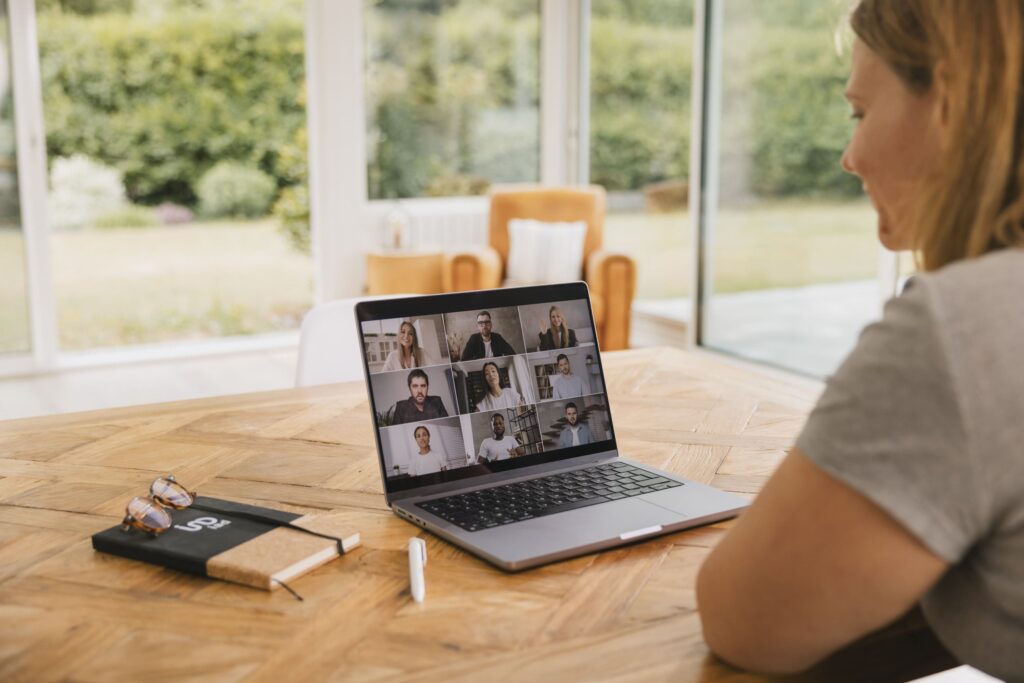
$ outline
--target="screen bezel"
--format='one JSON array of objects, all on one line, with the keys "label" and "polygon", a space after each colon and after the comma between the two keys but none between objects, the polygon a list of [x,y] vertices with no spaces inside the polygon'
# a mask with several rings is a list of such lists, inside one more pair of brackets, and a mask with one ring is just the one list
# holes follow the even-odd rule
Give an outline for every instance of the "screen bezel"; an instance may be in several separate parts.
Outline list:
[{"label": "screen bezel", "polygon": [[[361,301],[356,304],[354,311],[360,348],[380,471],[387,501],[390,506],[392,495],[452,482],[476,479],[487,474],[510,471],[547,463],[560,462],[617,449],[611,408],[589,290],[584,281],[556,284],[488,290]],[[380,430],[375,418],[377,408],[371,388],[369,365],[363,335],[362,323],[410,316],[444,314],[476,309],[480,310],[569,300],[585,298],[591,327],[594,331],[595,343],[594,349],[608,407],[608,421],[611,438],[595,443],[570,447],[513,459],[469,466],[409,479],[391,480],[387,475]]]}]

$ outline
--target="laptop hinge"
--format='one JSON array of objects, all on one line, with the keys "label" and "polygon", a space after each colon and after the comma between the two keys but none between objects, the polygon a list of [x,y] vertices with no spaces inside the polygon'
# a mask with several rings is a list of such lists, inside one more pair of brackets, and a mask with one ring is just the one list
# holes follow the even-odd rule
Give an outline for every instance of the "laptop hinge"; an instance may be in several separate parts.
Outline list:
[{"label": "laptop hinge", "polygon": [[619,458],[615,449],[594,454],[507,471],[482,475],[475,477],[388,494],[386,498],[389,505],[405,500],[416,500],[441,494],[468,491],[528,479],[610,461]]}]

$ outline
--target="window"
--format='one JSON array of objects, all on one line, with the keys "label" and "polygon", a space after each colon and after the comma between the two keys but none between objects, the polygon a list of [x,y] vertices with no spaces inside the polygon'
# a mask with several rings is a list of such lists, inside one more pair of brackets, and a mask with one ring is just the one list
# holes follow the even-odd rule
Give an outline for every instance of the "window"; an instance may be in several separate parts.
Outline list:
[{"label": "window", "polygon": [[708,3],[714,14],[712,44],[721,59],[708,86],[720,97],[704,129],[714,156],[707,168],[718,169],[704,181],[717,203],[707,206],[702,341],[707,346],[821,377],[833,371],[853,346],[860,329],[879,314],[883,290],[879,277],[880,258],[873,211],[863,196],[859,180],[843,172],[838,163],[853,128],[843,96],[850,58],[837,56],[832,38],[847,3],[829,0],[781,0],[769,4],[752,0],[733,0],[728,3]]},{"label": "window", "polygon": [[367,149],[367,180],[370,199],[484,194],[491,183],[535,181],[539,178],[539,57],[540,14],[538,0],[424,0],[413,2],[398,0],[367,0],[365,6]]},{"label": "window", "polygon": [[638,289],[633,308],[639,313],[681,319],[685,314],[689,284],[690,251],[687,206],[693,35],[693,0],[592,0],[590,28],[590,180],[608,190],[609,208],[606,224],[606,247],[632,255],[638,262]]},{"label": "window", "polygon": [[60,348],[70,350],[250,334],[296,328],[312,299],[312,266],[302,229],[285,233],[280,224],[303,214],[306,173],[303,4],[301,0],[160,0],[75,3],[39,0],[37,20],[50,179],[51,245]]},{"label": "window", "polygon": [[16,134],[14,114],[14,99],[7,5],[6,0],[0,0],[0,354],[28,351],[31,346],[29,324],[25,245],[21,227],[21,208],[19,196]]}]

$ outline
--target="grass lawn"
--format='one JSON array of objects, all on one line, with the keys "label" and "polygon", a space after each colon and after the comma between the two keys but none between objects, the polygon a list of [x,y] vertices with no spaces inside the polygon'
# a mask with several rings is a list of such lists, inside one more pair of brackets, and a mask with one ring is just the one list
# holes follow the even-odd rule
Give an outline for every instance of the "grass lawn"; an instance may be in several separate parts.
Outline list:
[{"label": "grass lawn", "polygon": [[196,223],[180,226],[111,229],[56,233],[51,240],[61,348],[68,350],[264,332],[296,328],[312,300],[312,262],[308,256],[293,251],[279,232],[272,218],[257,221]]},{"label": "grass lawn", "polygon": [[[867,202],[836,203],[832,202],[788,201],[765,203],[745,209],[724,209],[719,213],[712,245],[714,286],[716,292],[731,292],[873,278],[877,274],[878,254],[874,212]],[[689,216],[686,212],[657,214],[610,214],[607,219],[605,248],[631,254],[638,262],[638,298],[666,298],[687,296],[689,290],[692,264],[691,259]]]},{"label": "grass lawn", "polygon": [[[312,300],[312,259],[291,249],[270,219],[245,222],[209,222],[170,227],[106,229],[56,233],[51,240],[61,348],[69,350],[254,333],[296,328]],[[871,278],[876,274],[878,261],[873,212],[867,202],[835,203],[803,202],[766,203],[747,209],[721,211],[713,244],[715,291],[729,292]],[[606,248],[630,253],[639,261],[639,298],[679,297],[688,295],[691,261],[687,213],[615,214],[608,216]],[[0,351],[26,349],[28,337],[22,238],[18,231],[0,230]]]}]

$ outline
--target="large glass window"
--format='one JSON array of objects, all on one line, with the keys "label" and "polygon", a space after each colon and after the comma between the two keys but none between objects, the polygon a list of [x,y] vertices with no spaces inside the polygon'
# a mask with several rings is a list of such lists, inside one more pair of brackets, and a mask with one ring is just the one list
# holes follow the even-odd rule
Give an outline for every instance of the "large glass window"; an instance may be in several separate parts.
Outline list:
[{"label": "large glass window", "polygon": [[21,225],[14,111],[12,67],[9,34],[9,25],[6,0],[0,0],[0,354],[27,351],[30,347],[29,320],[27,302],[26,254]]},{"label": "large glass window", "polygon": [[540,14],[538,0],[419,0],[366,0],[365,11],[367,142],[368,186],[370,199],[484,194],[491,183],[539,180],[539,94]]},{"label": "large glass window", "polygon": [[831,372],[854,345],[859,330],[879,313],[881,294],[878,277],[880,258],[874,215],[856,178],[842,171],[839,161],[853,128],[843,96],[850,60],[835,53],[834,33],[847,3],[836,0],[780,0],[768,3],[751,0],[733,0],[721,4],[721,83],[721,116],[707,124],[707,135],[718,134],[718,174],[707,181],[717,185],[719,199],[706,247],[707,272],[703,340],[706,345],[820,377]]},{"label": "large glass window", "polygon": [[308,212],[305,201],[306,158],[303,1],[299,0],[109,0],[92,2],[36,1],[49,171],[54,286],[61,348],[68,350],[254,333],[295,328],[312,301],[312,264],[308,252]]},{"label": "large glass window", "polygon": [[606,224],[606,247],[632,255],[638,261],[638,290],[633,309],[662,318],[682,319],[687,309],[690,257],[687,205],[689,172],[690,92],[692,72],[693,0],[592,0],[590,30],[590,182],[604,186],[609,195],[609,213]]}]

